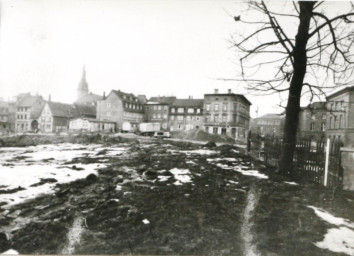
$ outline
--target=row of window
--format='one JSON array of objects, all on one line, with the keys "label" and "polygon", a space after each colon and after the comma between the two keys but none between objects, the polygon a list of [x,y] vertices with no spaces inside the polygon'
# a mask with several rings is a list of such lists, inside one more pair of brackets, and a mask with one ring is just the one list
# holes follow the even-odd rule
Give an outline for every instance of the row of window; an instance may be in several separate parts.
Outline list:
[{"label": "row of window", "polygon": [[138,98],[137,98],[130,96],[123,95],[123,99],[127,99],[128,100],[138,102]]},{"label": "row of window", "polygon": [[260,125],[280,125],[280,121],[278,120],[257,120],[257,124]]},{"label": "row of window", "polygon": [[17,117],[17,119],[26,120],[27,118],[27,114],[18,114]]},{"label": "row of window", "polygon": [[19,112],[24,112],[28,111],[29,108],[27,107],[18,107],[17,110]]},{"label": "row of window", "polygon": [[336,116],[332,117],[331,115],[329,122],[329,129],[333,129],[344,128],[344,119],[343,115],[339,115],[341,116]]},{"label": "row of window", "polygon": [[159,105],[155,105],[151,106],[147,106],[146,108],[148,109],[157,110],[168,110],[168,106],[167,105],[163,106]]},{"label": "row of window", "polygon": [[162,119],[167,119],[168,115],[167,117],[167,114],[163,114],[163,115],[159,113],[157,114],[153,114],[153,118],[155,119],[159,119],[164,118]]},{"label": "row of window", "polygon": [[181,115],[177,115],[179,116],[171,116],[170,118],[171,120],[184,121],[184,120],[189,121],[200,121],[200,117],[198,116],[187,116],[185,117]]},{"label": "row of window", "polygon": [[[315,131],[316,129],[316,124],[315,123],[311,123],[310,126],[310,131]],[[321,123],[321,131],[325,131],[326,127],[326,124],[325,123]]]},{"label": "row of window", "polygon": [[0,116],[0,120],[5,121],[7,121],[7,116]]},{"label": "row of window", "polygon": [[[196,109],[196,110],[193,108],[188,108],[187,111],[187,113],[193,114],[194,113],[199,114],[201,113],[201,109],[199,108]],[[185,108],[171,108],[171,113],[183,113],[185,112]]]},{"label": "row of window", "polygon": [[[142,106],[137,104],[127,103],[125,103],[125,108],[131,109],[142,110]],[[109,103],[106,105],[109,107],[110,105],[108,106],[108,104],[111,104]]]},{"label": "row of window", "polygon": [[[225,103],[221,104],[213,104],[213,111],[220,111],[220,110],[224,111],[228,111],[229,110],[229,105],[228,103]],[[233,108],[231,107],[230,110],[236,111],[238,108],[238,104],[240,107],[241,112],[247,113],[248,111],[247,107],[244,105],[240,103],[234,103],[234,104],[230,106],[234,106],[233,107]],[[206,111],[211,111],[212,109],[212,104],[208,103],[204,105],[206,106],[205,107]]]}]

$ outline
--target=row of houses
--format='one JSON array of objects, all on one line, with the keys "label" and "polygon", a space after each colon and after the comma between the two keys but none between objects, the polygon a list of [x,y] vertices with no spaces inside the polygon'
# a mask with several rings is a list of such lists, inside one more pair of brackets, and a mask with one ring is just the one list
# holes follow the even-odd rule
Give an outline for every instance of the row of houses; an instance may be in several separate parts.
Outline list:
[{"label": "row of houses", "polygon": [[19,94],[14,102],[0,102],[0,123],[2,131],[22,132],[37,131],[46,133],[61,132],[70,130],[99,131],[113,132],[120,131],[127,125],[134,131],[138,129],[140,123],[146,122],[161,123],[161,130],[172,131],[183,131],[195,129],[201,129],[214,134],[226,135],[245,141],[250,122],[250,110],[251,102],[243,95],[234,93],[230,90],[226,93],[220,93],[217,89],[211,94],[205,94],[202,99],[194,99],[190,97],[186,99],[178,99],[173,96],[169,97],[161,96],[148,98],[144,95],[136,95],[118,90],[112,90],[107,96],[103,94],[102,96],[89,92],[85,68],[77,90],[77,99],[74,104],[67,104],[51,101],[50,97],[46,101],[41,95]]},{"label": "row of houses", "polygon": [[[354,86],[345,88],[328,96],[325,102],[315,102],[301,108],[299,116],[298,135],[309,137],[316,139],[327,138],[340,140],[347,146],[354,146]],[[252,132],[265,135],[282,135],[283,131],[285,117],[284,114],[267,114],[265,115],[254,119],[251,128]]]}]

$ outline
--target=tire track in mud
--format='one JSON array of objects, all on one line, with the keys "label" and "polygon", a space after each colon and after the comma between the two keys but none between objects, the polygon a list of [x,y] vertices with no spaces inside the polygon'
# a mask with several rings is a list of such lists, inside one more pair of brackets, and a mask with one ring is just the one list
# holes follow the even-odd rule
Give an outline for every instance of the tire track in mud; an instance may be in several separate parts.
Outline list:
[{"label": "tire track in mud", "polygon": [[257,206],[258,202],[259,196],[254,186],[251,186],[250,190],[248,191],[246,200],[246,204],[243,215],[243,223],[241,229],[242,238],[244,255],[247,256],[259,256],[261,255],[257,249],[253,233],[253,228],[254,224],[252,220],[254,212]]}]

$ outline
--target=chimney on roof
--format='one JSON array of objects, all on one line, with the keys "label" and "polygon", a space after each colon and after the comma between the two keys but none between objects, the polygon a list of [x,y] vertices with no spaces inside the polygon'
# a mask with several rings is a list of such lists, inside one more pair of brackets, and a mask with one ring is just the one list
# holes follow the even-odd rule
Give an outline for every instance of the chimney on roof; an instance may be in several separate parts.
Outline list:
[{"label": "chimney on roof", "polygon": [[49,94],[48,98],[48,102],[51,102],[51,94]]},{"label": "chimney on roof", "polygon": [[189,99],[193,99],[193,95],[192,97],[190,94]]},{"label": "chimney on roof", "polygon": [[218,89],[214,89],[214,94],[218,94]]},{"label": "chimney on roof", "polygon": [[232,93],[231,89],[228,89],[228,94],[231,94]]},{"label": "chimney on roof", "polygon": [[106,98],[105,92],[103,92],[103,100],[107,99]]}]

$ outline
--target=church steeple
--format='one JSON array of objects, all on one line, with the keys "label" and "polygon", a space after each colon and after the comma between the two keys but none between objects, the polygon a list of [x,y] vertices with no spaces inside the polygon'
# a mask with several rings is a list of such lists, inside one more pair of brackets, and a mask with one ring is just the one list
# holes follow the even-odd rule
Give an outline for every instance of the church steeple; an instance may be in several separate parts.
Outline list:
[{"label": "church steeple", "polygon": [[77,91],[77,99],[79,99],[85,95],[87,95],[89,93],[87,80],[86,79],[86,73],[85,66],[83,66],[83,69],[81,81],[79,83]]}]

